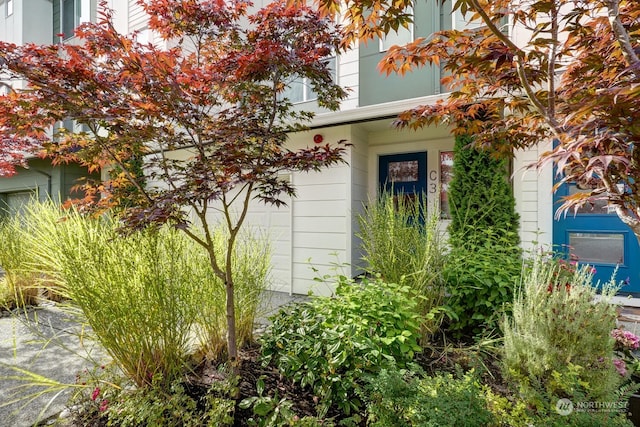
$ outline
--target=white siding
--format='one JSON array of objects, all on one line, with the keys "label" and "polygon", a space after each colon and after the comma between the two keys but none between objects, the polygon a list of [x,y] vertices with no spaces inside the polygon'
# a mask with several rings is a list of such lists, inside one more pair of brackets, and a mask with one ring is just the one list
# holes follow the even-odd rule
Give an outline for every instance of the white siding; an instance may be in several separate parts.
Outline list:
[{"label": "white siding", "polygon": [[129,32],[142,29],[146,27],[148,23],[148,16],[145,12],[141,5],[134,1],[128,1],[128,30]]},{"label": "white siding", "polygon": [[[292,246],[292,265],[293,293],[305,294],[310,291],[320,294],[330,294],[334,288],[314,281],[314,277],[338,273],[334,271],[336,266],[351,262],[350,250],[352,229],[351,218],[351,190],[350,186],[351,170],[348,164],[340,164],[318,172],[293,174],[293,183],[297,190],[297,196],[292,202],[293,239]],[[351,140],[350,126],[332,128],[299,133],[291,136],[291,148],[296,149],[313,144],[313,135],[322,134],[325,142],[330,143],[343,139]],[[349,276],[351,267],[347,265],[344,272],[338,272]],[[352,150],[348,150],[345,159],[349,163]]]},{"label": "white siding", "polygon": [[367,178],[369,173],[368,154],[368,145],[366,139],[366,133],[355,126],[352,130],[352,137],[350,141],[353,145],[351,149],[350,165],[351,169],[350,203],[351,209],[351,238],[349,239],[351,259],[350,263],[352,267],[351,276],[362,273],[362,264],[361,241],[356,235],[359,231],[357,216],[363,212],[364,207],[368,200]]},{"label": "white siding", "polygon": [[553,200],[552,193],[552,170],[550,166],[542,170],[528,169],[527,167],[536,161],[540,153],[548,149],[546,145],[516,152],[514,160],[514,176],[513,183],[516,202],[516,209],[520,215],[520,239],[525,250],[536,249],[536,247],[545,246],[549,248],[552,243]]},{"label": "white siding", "polygon": [[351,50],[338,56],[338,83],[348,91],[348,97],[341,103],[341,110],[346,110],[353,109],[358,107],[359,82],[359,78],[358,74],[359,70],[359,58],[358,47],[356,46]]},{"label": "white siding", "polygon": [[269,241],[271,250],[272,278],[272,290],[286,292],[290,292],[291,286],[291,211],[290,207],[291,203],[290,199],[286,198],[287,205],[279,207],[269,205],[256,201],[252,202],[250,209],[250,214],[247,218],[246,224],[246,228],[254,232],[259,235],[263,235]]}]

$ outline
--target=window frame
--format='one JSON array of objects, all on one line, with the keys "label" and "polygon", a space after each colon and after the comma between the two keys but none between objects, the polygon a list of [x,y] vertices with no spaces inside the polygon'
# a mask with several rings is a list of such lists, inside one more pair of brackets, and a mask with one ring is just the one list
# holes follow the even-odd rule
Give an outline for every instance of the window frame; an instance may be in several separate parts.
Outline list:
[{"label": "window frame", "polygon": [[[308,81],[307,77],[297,77],[288,84],[284,92],[281,93],[282,98],[287,98],[293,105],[300,104],[310,102],[317,100],[317,96]],[[302,100],[292,100],[291,97],[287,96],[287,89],[290,89],[293,84],[298,84],[302,86]],[[338,55],[326,56],[325,60],[334,61],[333,72],[333,79],[334,83],[338,82]]]},{"label": "window frame", "polygon": [[14,13],[14,0],[6,0],[6,7],[5,11],[6,13],[6,17],[12,16]]},{"label": "window frame", "polygon": [[[73,38],[75,35],[75,30],[80,23],[82,0],[59,0],[60,10],[60,29],[62,34],[64,34],[63,40],[67,40]],[[67,7],[64,5],[68,2],[72,3],[72,12],[73,24],[70,32],[67,34],[66,22],[69,17],[66,15],[67,11]]]},{"label": "window frame", "polygon": [[[415,39],[415,14],[413,8],[408,8],[407,12],[412,15],[413,19],[408,25],[408,27],[400,26],[397,31],[393,31],[386,35],[379,38],[378,42],[379,52],[382,53],[387,52],[391,47],[396,45],[403,46],[414,41]],[[388,45],[389,41],[388,35],[395,32],[395,37],[393,37]],[[401,34],[406,34],[404,33],[408,32],[408,37],[405,42]]]}]

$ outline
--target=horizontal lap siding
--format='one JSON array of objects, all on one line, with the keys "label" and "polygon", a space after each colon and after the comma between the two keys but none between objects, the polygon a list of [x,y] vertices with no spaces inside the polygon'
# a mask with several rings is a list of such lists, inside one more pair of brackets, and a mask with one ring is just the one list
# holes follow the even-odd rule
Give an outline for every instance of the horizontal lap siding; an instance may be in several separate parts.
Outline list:
[{"label": "horizontal lap siding", "polygon": [[352,145],[351,152],[351,184],[350,188],[351,192],[350,198],[351,220],[351,224],[352,232],[350,238],[350,254],[352,269],[352,276],[362,273],[363,262],[362,264],[361,240],[357,236],[359,230],[357,218],[364,210],[364,207],[368,200],[368,145],[366,141],[366,134],[357,131],[353,128],[351,141]]},{"label": "horizontal lap siding", "polygon": [[540,153],[546,150],[546,147],[538,146],[530,149],[517,151],[514,160],[514,175],[513,184],[517,210],[520,215],[520,236],[523,248],[529,249],[545,245],[552,245],[552,217],[553,213],[552,198],[552,176],[551,167],[546,167],[540,171],[527,168],[536,161]]},{"label": "horizontal lap siding", "polygon": [[129,25],[129,31],[133,31],[143,29],[147,27],[148,23],[148,16],[145,12],[142,6],[137,3],[133,1],[129,1],[129,11],[128,15]]},{"label": "horizontal lap siding", "polygon": [[338,56],[338,83],[348,92],[347,97],[341,104],[341,110],[348,110],[358,108],[359,88],[359,79],[358,75],[359,67],[359,58],[358,49],[357,47]]},{"label": "horizontal lap siding", "polygon": [[[349,172],[348,166],[342,165],[311,174],[294,174],[294,183],[299,195],[293,202],[293,289],[294,293],[307,293],[310,289],[315,293],[327,294],[330,290],[326,286],[316,287],[317,283],[312,280],[315,275],[332,274],[332,269],[335,265],[349,262],[347,255],[347,244],[349,228],[348,223],[349,218],[347,185]],[[320,271],[313,273],[312,266]]]},{"label": "horizontal lap siding", "polygon": [[[350,187],[351,173],[349,164],[340,164],[315,172],[293,174],[293,182],[298,196],[292,201],[293,219],[293,242],[292,246],[293,282],[292,292],[306,295],[310,289],[313,293],[323,294],[331,293],[333,288],[314,281],[314,277],[335,274],[335,264],[347,264],[351,262],[350,245],[351,223]],[[319,133],[323,135],[324,141],[331,144],[342,139],[351,140],[349,125],[312,132],[302,132],[291,136],[290,146],[293,150],[313,144],[313,135]],[[348,148],[345,159],[349,163],[352,149]],[[319,271],[314,273],[312,266]],[[347,271],[351,268],[345,267]]]},{"label": "horizontal lap siding", "polygon": [[272,281],[271,285],[271,289],[276,291],[289,292],[291,287],[291,239],[290,235],[291,225],[290,208],[291,202],[289,198],[283,198],[287,205],[279,207],[262,203],[258,201],[251,201],[250,210],[246,220],[244,229],[250,231],[255,235],[260,236],[269,242],[271,253],[271,277]]}]

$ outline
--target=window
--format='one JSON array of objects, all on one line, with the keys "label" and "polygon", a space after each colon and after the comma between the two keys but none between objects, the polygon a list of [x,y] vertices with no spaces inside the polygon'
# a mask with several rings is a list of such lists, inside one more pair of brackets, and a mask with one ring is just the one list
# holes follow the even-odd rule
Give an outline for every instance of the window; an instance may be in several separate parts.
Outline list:
[{"label": "window", "polygon": [[14,1],[12,0],[7,0],[6,3],[6,15],[7,17],[12,15],[14,11]]},{"label": "window", "polygon": [[572,255],[576,257],[578,261],[585,263],[620,264],[625,264],[625,235],[621,233],[599,233],[569,232],[569,245],[572,249]]},{"label": "window", "polygon": [[[390,49],[393,45],[403,46],[414,41],[414,23],[409,23],[407,28],[400,26],[397,31],[391,31],[379,40],[379,48],[380,52],[385,52]],[[413,14],[413,10],[408,10],[408,13]]]},{"label": "window", "polygon": [[75,27],[79,24],[80,8],[80,2],[75,0],[62,0],[62,32],[65,38],[69,38],[73,36]]},{"label": "window", "polygon": [[[311,101],[317,99],[317,94],[315,94],[311,85],[307,78],[299,77],[290,83],[282,94],[282,98],[288,98],[289,101],[293,103],[299,103]],[[329,68],[330,68],[334,81],[336,81],[336,57],[327,58]]]},{"label": "window", "polygon": [[472,13],[468,12],[465,17],[459,9],[456,10],[452,12],[452,29],[456,30],[460,30],[468,29],[473,30],[484,26],[485,25],[481,18],[474,20],[471,19]]},{"label": "window", "polygon": [[63,38],[68,39],[73,37],[75,28],[82,23],[89,21],[89,16],[91,0],[54,0],[53,5],[53,19],[54,41],[59,40],[59,34],[64,34]]},{"label": "window", "polygon": [[441,219],[451,219],[448,193],[451,181],[453,177],[453,151],[440,151],[440,197]]},{"label": "window", "polygon": [[75,132],[75,124],[73,120],[69,119],[64,119],[66,120],[57,122],[54,126],[53,133],[53,137],[54,141],[58,142],[62,140],[66,135]]},{"label": "window", "polygon": [[403,46],[413,41],[413,24],[409,24],[409,28],[400,27],[397,32],[391,31],[387,35],[380,39],[380,52],[384,52],[390,49],[393,45]]}]

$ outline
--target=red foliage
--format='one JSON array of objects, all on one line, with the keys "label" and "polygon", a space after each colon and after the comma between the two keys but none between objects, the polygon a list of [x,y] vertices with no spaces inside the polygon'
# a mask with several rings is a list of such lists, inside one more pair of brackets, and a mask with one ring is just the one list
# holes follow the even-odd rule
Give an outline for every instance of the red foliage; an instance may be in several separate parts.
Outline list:
[{"label": "red foliage", "polygon": [[[418,106],[401,114],[395,123],[399,127],[417,128],[434,124],[451,125],[454,133],[474,135],[476,145],[489,146],[511,156],[514,149],[534,146],[542,141],[556,142],[532,167],[555,164],[560,182],[578,183],[589,191],[568,196],[557,214],[573,210],[590,201],[601,199],[607,200],[621,218],[640,237],[640,74],[640,3],[635,0],[548,0],[529,2],[506,0],[456,0],[453,7],[468,19],[480,24],[468,29],[439,31],[425,39],[418,39],[407,45],[390,49],[379,65],[381,72],[403,74],[418,67],[429,65],[442,66],[442,84],[450,90],[447,98],[434,104]],[[341,10],[347,18],[343,42],[347,44],[379,36],[410,21],[409,9],[413,4],[413,0],[347,0],[318,0],[324,12],[332,15]],[[508,35],[517,31],[517,38]]]},{"label": "red foliage", "polygon": [[[245,219],[251,198],[277,205],[284,204],[283,198],[296,194],[283,173],[313,171],[341,162],[345,146],[343,141],[291,150],[286,144],[289,132],[301,130],[314,114],[296,109],[283,95],[288,84],[302,76],[313,87],[319,105],[335,111],[346,92],[334,82],[326,57],[338,48],[340,37],[332,22],[308,7],[292,7],[279,0],[249,15],[250,3],[240,0],[138,0],[151,17],[149,25],[163,40],[158,43],[139,44],[135,34],[123,35],[116,32],[106,1],[100,2],[100,21],[81,25],[75,33],[79,43],[44,46],[29,45],[19,46],[0,42],[0,72],[5,77],[28,82],[28,87],[0,98],[0,169],[24,157],[22,152],[41,147],[56,163],[76,161],[92,170],[104,170],[108,165],[109,180],[83,184],[88,196],[82,201],[95,209],[119,208],[124,226],[131,229],[166,223],[182,229],[207,250],[213,271],[225,284],[227,292],[228,348],[231,360],[236,357],[234,301],[234,283],[228,259],[219,259],[207,225],[211,206],[221,210],[229,230],[227,253],[232,254],[236,236]],[[52,141],[46,132],[61,120],[74,120],[81,132],[58,131]],[[205,228],[204,236],[188,228],[194,215]]]}]

